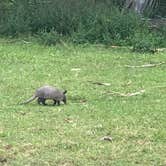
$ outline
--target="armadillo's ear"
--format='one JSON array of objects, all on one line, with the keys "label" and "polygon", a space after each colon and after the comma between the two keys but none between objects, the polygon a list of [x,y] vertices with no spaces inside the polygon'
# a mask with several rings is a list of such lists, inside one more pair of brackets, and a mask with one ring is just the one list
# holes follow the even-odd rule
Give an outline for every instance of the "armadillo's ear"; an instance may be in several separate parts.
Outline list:
[{"label": "armadillo's ear", "polygon": [[63,94],[66,94],[67,92],[67,90],[65,90],[64,89]]}]

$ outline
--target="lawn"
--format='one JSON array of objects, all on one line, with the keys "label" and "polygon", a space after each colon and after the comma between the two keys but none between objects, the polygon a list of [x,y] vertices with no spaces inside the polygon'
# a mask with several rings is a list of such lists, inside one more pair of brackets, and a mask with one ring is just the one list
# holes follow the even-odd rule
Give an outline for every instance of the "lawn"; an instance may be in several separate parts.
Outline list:
[{"label": "lawn", "polygon": [[[35,41],[27,42],[21,40],[12,42],[5,39],[0,39],[0,106],[0,165],[19,166],[27,165],[32,166],[57,166],[111,166],[139,165],[152,166],[150,165],[162,166],[166,165],[166,63],[155,67],[142,67],[138,68],[126,67],[126,65],[132,65],[136,66],[153,63],[158,63],[166,61],[166,52],[162,52],[155,54],[142,54],[134,53],[126,48],[116,48],[106,47],[99,45],[83,45],[77,46],[70,44],[66,44],[48,47],[37,44]],[[47,84],[56,86],[62,89],[67,89],[67,105],[51,106],[51,101],[48,101],[49,106],[38,105],[36,100],[26,105],[19,105],[18,103],[27,99],[32,96],[36,88]],[[132,96],[119,96],[124,94],[139,92],[144,89],[145,93]],[[112,141],[104,140],[100,140],[105,136],[112,137]]]}]

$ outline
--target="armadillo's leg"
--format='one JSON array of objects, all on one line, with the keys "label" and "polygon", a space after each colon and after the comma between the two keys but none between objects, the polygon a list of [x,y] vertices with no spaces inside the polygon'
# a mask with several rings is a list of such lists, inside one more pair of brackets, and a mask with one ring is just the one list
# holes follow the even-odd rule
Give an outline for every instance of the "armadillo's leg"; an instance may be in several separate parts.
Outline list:
[{"label": "armadillo's leg", "polygon": [[60,101],[57,101],[57,105],[59,106],[60,105]]},{"label": "armadillo's leg", "polygon": [[54,98],[54,104],[52,105],[56,105],[57,102]]},{"label": "armadillo's leg", "polygon": [[41,101],[43,105],[48,105],[45,103],[46,99],[44,98],[43,97]]},{"label": "armadillo's leg", "polygon": [[64,104],[67,104],[66,99],[63,100]]},{"label": "armadillo's leg", "polygon": [[38,104],[40,105],[42,101],[43,100],[39,97],[37,100]]}]

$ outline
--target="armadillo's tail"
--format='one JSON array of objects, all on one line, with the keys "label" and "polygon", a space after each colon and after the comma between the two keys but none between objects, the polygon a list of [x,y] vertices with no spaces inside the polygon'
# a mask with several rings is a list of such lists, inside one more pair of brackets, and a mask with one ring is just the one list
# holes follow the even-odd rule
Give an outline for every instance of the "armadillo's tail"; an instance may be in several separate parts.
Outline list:
[{"label": "armadillo's tail", "polygon": [[35,95],[33,96],[24,102],[20,103],[22,106],[22,104],[26,104],[32,101],[37,97]]}]

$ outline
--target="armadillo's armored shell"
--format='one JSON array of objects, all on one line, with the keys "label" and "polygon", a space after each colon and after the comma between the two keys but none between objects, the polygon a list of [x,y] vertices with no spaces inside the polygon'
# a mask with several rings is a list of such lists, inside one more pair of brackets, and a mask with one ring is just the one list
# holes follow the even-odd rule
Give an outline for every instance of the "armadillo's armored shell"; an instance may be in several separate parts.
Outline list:
[{"label": "armadillo's armored shell", "polygon": [[35,94],[37,98],[38,97],[48,99],[54,99],[58,101],[61,101],[65,99],[63,98],[66,98],[64,93],[62,93],[64,92],[54,87],[50,86],[42,86],[44,87],[39,87],[41,88],[37,89]]}]

